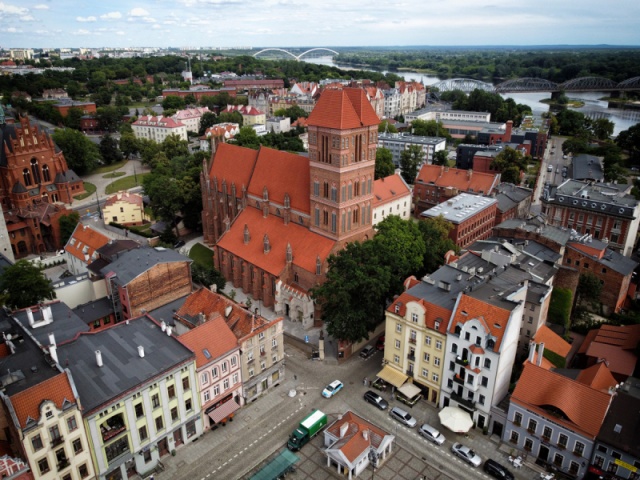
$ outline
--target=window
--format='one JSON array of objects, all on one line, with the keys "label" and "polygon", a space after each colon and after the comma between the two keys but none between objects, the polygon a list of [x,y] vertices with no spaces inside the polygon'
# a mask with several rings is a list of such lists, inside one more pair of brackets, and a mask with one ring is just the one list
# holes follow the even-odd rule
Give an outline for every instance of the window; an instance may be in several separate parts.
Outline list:
[{"label": "window", "polygon": [[44,458],[38,461],[38,467],[41,474],[45,474],[50,471],[50,470],[47,458]]},{"label": "window", "polygon": [[428,369],[423,368],[421,373],[422,377],[427,378],[428,378],[429,373]]},{"label": "window", "polygon": [[522,420],[523,418],[521,413],[515,411],[513,423],[519,426],[520,425],[522,424]]},{"label": "window", "polygon": [[147,450],[143,452],[143,459],[145,463],[145,464],[151,462],[152,458],[151,451],[149,450]]},{"label": "window", "polygon": [[451,371],[455,371],[455,363],[452,361],[450,361],[449,370]]},{"label": "window", "polygon": [[218,396],[220,393],[220,387],[219,385],[215,385],[213,389],[213,392],[214,396]]},{"label": "window", "polygon": [[204,402],[208,402],[210,399],[210,391],[208,390],[206,390],[203,396]]},{"label": "window", "polygon": [[434,365],[437,367],[439,367],[441,363],[441,359],[438,357],[434,357]]},{"label": "window", "polygon": [[398,349],[400,348],[401,344],[400,340],[397,340],[396,338],[395,343],[395,348]]},{"label": "window", "polygon": [[517,444],[519,440],[519,433],[515,431],[511,431],[510,440],[513,443]]},{"label": "window", "polygon": [[72,444],[73,450],[75,454],[78,454],[83,451],[83,449],[81,439],[75,439]]},{"label": "window", "polygon": [[142,425],[138,430],[139,436],[141,442],[147,439],[148,438],[148,434],[146,425]]},{"label": "window", "polygon": [[[238,357],[235,356],[231,357],[230,363],[232,367],[236,367],[237,365],[237,358]],[[275,340],[274,341],[275,343]]]},{"label": "window", "polygon": [[224,380],[223,384],[223,388],[225,391],[229,389],[230,383],[229,379],[228,378]]},{"label": "window", "polygon": [[430,346],[432,340],[430,336],[426,336],[425,339],[425,345]]},{"label": "window", "polygon": [[533,318],[534,317],[530,316],[528,318],[528,323],[531,324],[532,324],[533,320]]},{"label": "window", "polygon": [[188,390],[190,387],[189,376],[182,378],[182,382],[183,390]]},{"label": "window", "polygon": [[49,428],[49,429],[51,440],[54,444],[56,444],[60,442],[62,438],[60,434],[59,428],[57,425],[53,425],[55,426]]},{"label": "window", "polygon": [[531,451],[533,447],[533,443],[532,439],[528,438],[525,438],[524,449],[529,452]]},{"label": "window", "polygon": [[161,416],[157,417],[155,419],[156,432],[162,430],[164,426],[163,424],[163,420]]},{"label": "window", "polygon": [[528,427],[528,431],[534,433],[536,432],[537,426],[537,421],[533,419],[529,419]]},{"label": "window", "polygon": [[186,399],[185,402],[185,410],[187,411],[191,411],[192,409],[192,400],[190,399]]},{"label": "window", "polygon": [[602,456],[596,455],[593,463],[596,467],[601,468],[602,468],[604,462],[604,458]]},{"label": "window", "polygon": [[488,386],[488,378],[486,376],[482,376],[481,381],[481,386],[486,387]]},{"label": "window", "polygon": [[209,376],[207,372],[204,372],[201,376],[201,384],[203,384],[203,385],[207,384],[209,380]]},{"label": "window", "polygon": [[86,465],[87,464],[83,464],[78,468],[78,472],[81,479],[87,478],[89,476],[88,469]]},{"label": "window", "polygon": [[418,321],[418,315],[417,313],[413,313],[412,312],[411,317],[413,323],[417,323]]},{"label": "window", "polygon": [[578,441],[576,441],[573,453],[576,455],[581,456],[583,456],[585,445],[582,443]]},{"label": "window", "polygon": [[167,390],[169,399],[172,399],[176,397],[175,387],[176,386],[172,384],[170,385],[169,385]]},{"label": "window", "polygon": [[474,378],[474,376],[470,374],[468,374],[466,378],[466,383],[469,384],[473,384]]},{"label": "window", "polygon": [[438,340],[436,342],[435,348],[438,350],[442,350],[442,341]]},{"label": "window", "polygon": [[487,358],[485,358],[484,361],[484,368],[490,369],[491,367],[491,360]]},{"label": "window", "polygon": [[172,422],[176,422],[177,421],[179,417],[178,415],[178,411],[177,407],[173,407],[171,410],[171,416]]},{"label": "window", "polygon": [[238,373],[235,373],[233,376],[233,383],[234,385],[238,383],[239,381],[239,377]]},{"label": "window", "polygon": [[546,426],[544,426],[543,431],[543,438],[550,439],[552,435],[552,430],[550,427]]},{"label": "window", "polygon": [[226,373],[228,370],[228,366],[227,362],[223,362],[221,366],[221,369],[222,373]]},{"label": "window", "polygon": [[433,373],[432,376],[433,383],[434,382],[439,382],[439,375],[437,373]]},{"label": "window", "polygon": [[563,464],[564,460],[564,456],[558,453],[555,453],[553,462],[555,466],[561,467]]},{"label": "window", "polygon": [[485,403],[485,396],[483,395],[479,395],[478,403],[481,405],[484,405]]},{"label": "window", "polygon": [[401,333],[402,331],[402,324],[398,323],[396,325],[396,331],[397,333]]},{"label": "window", "polygon": [[573,461],[571,461],[570,464],[569,473],[571,473],[573,475],[577,475],[579,471],[580,467],[580,466],[577,462]]},{"label": "window", "polygon": [[159,395],[158,394],[154,394],[152,397],[152,407],[155,409],[159,407],[160,405],[159,399]]},{"label": "window", "polygon": [[138,418],[142,417],[144,414],[142,403],[138,403],[134,406],[136,417]]},{"label": "window", "polygon": [[561,433],[559,436],[558,441],[558,446],[564,448],[566,448],[568,441],[568,439],[567,435]]},{"label": "window", "polygon": [[457,344],[453,343],[451,346],[451,352],[455,354],[457,353],[458,349],[458,348]]},{"label": "window", "polygon": [[394,355],[394,363],[398,364],[400,363],[400,359],[398,355]]},{"label": "window", "polygon": [[425,352],[423,355],[424,362],[429,363],[430,359],[430,353]]}]

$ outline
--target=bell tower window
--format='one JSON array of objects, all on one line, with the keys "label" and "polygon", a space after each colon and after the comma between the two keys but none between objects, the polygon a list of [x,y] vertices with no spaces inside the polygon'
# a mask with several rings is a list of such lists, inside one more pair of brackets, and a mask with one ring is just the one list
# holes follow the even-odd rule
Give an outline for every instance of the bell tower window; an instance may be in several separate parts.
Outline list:
[{"label": "bell tower window", "polygon": [[24,181],[26,186],[30,186],[32,183],[31,178],[31,174],[28,168],[25,168],[23,171],[23,175]]}]

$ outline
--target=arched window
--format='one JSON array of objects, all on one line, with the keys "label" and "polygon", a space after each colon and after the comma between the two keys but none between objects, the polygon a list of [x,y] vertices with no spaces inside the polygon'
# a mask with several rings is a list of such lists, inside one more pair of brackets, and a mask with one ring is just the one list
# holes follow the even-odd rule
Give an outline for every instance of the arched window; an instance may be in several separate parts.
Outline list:
[{"label": "arched window", "polygon": [[487,358],[485,358],[484,361],[484,367],[487,368],[491,368],[491,360]]},{"label": "arched window", "polygon": [[33,175],[33,179],[36,184],[40,184],[41,183],[40,172],[38,166],[38,162],[35,158],[31,158],[31,168]]},{"label": "arched window", "polygon": [[24,182],[26,186],[30,186],[32,183],[31,178],[31,174],[29,170],[29,169],[25,168],[23,171],[23,174]]},{"label": "arched window", "polygon": [[49,182],[50,180],[51,182],[49,169],[48,165],[43,165],[42,170],[42,174],[44,182]]}]

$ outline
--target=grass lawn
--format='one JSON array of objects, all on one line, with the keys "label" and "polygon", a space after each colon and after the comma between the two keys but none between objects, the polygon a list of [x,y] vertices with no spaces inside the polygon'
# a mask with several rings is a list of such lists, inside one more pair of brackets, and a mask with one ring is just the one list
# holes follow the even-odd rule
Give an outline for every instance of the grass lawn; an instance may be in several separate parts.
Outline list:
[{"label": "grass lawn", "polygon": [[79,200],[85,199],[86,198],[92,195],[96,192],[96,186],[93,184],[85,181],[84,183],[84,187],[86,191],[85,193],[74,196],[74,199]]},{"label": "grass lawn", "polygon": [[102,176],[102,178],[115,178],[123,176],[127,173],[125,172],[121,172],[115,171]]},{"label": "grass lawn", "polygon": [[136,181],[136,176],[133,175],[129,176],[123,177],[109,184],[105,189],[105,194],[112,194],[122,190],[127,190],[134,187],[142,184],[143,178],[149,173],[141,173],[137,175],[137,184]]},{"label": "grass lawn", "polygon": [[204,266],[213,267],[213,251],[200,243],[195,243],[191,248],[189,252],[189,257],[195,262],[200,264]]},{"label": "grass lawn", "polygon": [[90,173],[95,174],[107,173],[112,172],[122,167],[126,164],[128,160],[121,160],[123,161],[112,163],[114,164],[106,165],[99,167],[92,172]]}]

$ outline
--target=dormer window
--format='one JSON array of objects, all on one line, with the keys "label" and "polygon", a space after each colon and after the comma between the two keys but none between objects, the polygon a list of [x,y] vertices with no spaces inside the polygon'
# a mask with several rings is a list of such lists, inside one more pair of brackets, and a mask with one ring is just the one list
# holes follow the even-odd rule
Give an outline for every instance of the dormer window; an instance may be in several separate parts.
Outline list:
[{"label": "dormer window", "polygon": [[459,336],[461,334],[462,328],[460,325],[456,325],[454,333]]},{"label": "dormer window", "polygon": [[400,303],[397,303],[395,306],[394,312],[397,313],[401,312],[400,311]]},{"label": "dormer window", "polygon": [[487,340],[487,349],[489,350],[493,350],[495,346],[495,340],[491,339]]}]

